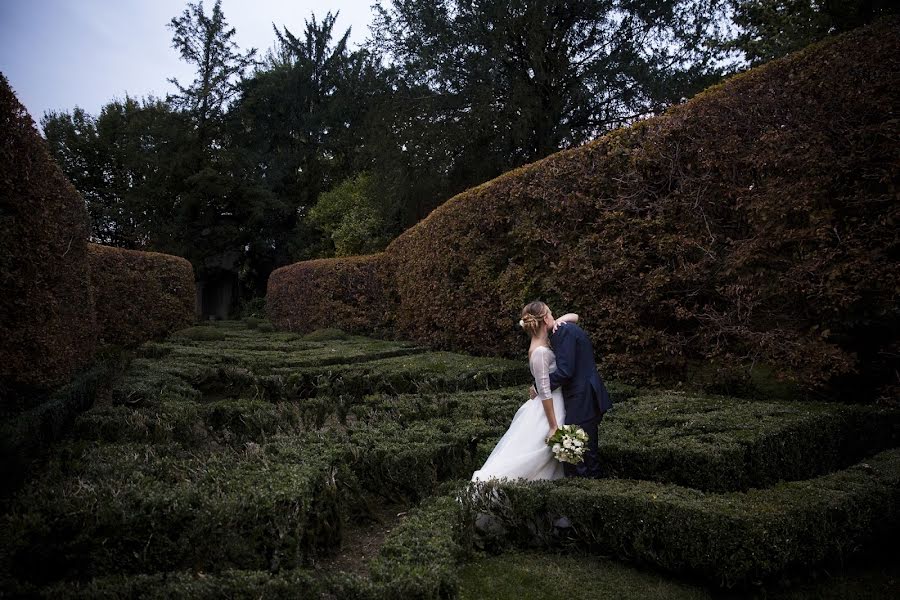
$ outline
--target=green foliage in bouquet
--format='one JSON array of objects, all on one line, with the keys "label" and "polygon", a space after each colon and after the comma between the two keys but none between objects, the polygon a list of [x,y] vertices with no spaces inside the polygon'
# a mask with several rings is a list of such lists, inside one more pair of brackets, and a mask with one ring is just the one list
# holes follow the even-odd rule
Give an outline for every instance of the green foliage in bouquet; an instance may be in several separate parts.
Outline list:
[{"label": "green foliage in bouquet", "polygon": [[576,425],[562,425],[545,441],[551,449],[555,458],[560,462],[575,464],[579,464],[584,461],[584,454],[587,449],[588,437],[585,431]]}]

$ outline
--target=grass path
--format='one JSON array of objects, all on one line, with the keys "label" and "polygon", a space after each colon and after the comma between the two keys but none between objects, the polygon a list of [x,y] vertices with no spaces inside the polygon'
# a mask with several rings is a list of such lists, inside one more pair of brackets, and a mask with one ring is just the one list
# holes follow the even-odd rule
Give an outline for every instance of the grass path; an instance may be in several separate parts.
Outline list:
[{"label": "grass path", "polygon": [[683,600],[757,598],[780,600],[843,600],[847,599],[894,600],[900,596],[900,549],[889,555],[859,557],[842,570],[822,571],[817,578],[803,582],[793,582],[789,589],[779,590],[768,589],[755,592],[713,590],[601,557],[586,555],[539,552],[515,552],[473,560],[461,570],[460,600],[543,600],[549,598],[564,598],[568,600],[595,600],[599,598],[646,600]]}]

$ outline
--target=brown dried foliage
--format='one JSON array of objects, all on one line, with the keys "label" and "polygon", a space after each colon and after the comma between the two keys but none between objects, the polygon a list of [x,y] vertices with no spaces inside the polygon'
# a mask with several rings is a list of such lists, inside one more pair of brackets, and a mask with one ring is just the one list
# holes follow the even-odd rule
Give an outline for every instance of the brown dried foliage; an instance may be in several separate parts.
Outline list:
[{"label": "brown dried foliage", "polygon": [[63,383],[92,359],[96,344],[95,327],[86,244],[89,228],[87,215],[83,200],[52,159],[30,116],[17,99],[5,77],[0,73],[0,291],[0,380],[6,385],[46,389]]},{"label": "brown dried foliage", "polygon": [[192,265],[187,259],[166,254],[131,250],[92,244],[87,244],[100,341],[106,345],[134,346],[151,339],[157,339],[194,323],[196,290]]},{"label": "brown dried foliage", "polygon": [[382,254],[306,261],[282,267],[271,274],[267,285],[266,312],[278,328],[306,333],[320,328],[339,327],[351,332],[383,333],[390,327],[389,296],[384,286],[385,274]]},{"label": "brown dried foliage", "polygon": [[[734,77],[659,116],[524,167],[454,197],[393,242],[384,253],[397,335],[439,347],[493,354],[519,353],[524,342],[516,321],[522,304],[537,297],[548,301],[553,309],[579,312],[603,360],[604,373],[620,378],[681,380],[692,363],[713,364],[721,376],[746,375],[750,366],[762,364],[812,390],[856,373],[889,388],[896,385],[900,276],[897,266],[900,174],[900,23],[895,18],[846,34]],[[318,323],[319,311],[336,316],[366,310],[355,304],[334,313],[332,303],[334,277],[299,264],[288,267],[310,298],[306,318]],[[285,308],[274,302],[272,315]]]}]

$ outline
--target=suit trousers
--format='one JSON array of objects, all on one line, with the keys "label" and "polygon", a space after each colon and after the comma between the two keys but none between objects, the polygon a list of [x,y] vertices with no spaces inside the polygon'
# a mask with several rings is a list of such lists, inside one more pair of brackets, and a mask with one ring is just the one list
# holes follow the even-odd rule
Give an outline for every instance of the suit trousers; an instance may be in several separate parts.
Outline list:
[{"label": "suit trousers", "polygon": [[598,426],[604,417],[601,412],[597,417],[586,422],[577,424],[585,431],[589,438],[588,445],[588,449],[584,455],[584,459],[580,464],[563,463],[564,473],[565,477],[575,477],[600,478],[600,467],[598,453]]}]

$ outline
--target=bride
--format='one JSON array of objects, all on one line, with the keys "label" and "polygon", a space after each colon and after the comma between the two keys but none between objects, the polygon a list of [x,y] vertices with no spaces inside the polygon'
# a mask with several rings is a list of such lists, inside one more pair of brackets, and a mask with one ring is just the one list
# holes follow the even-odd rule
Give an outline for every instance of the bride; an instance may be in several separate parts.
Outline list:
[{"label": "bride", "polygon": [[529,480],[563,478],[563,465],[554,458],[551,450],[546,444],[546,439],[555,432],[559,424],[564,422],[565,412],[561,387],[551,393],[549,374],[556,370],[555,355],[549,344],[549,333],[568,322],[578,322],[578,315],[571,313],[555,320],[548,306],[541,301],[530,302],[523,310],[520,324],[531,337],[529,352],[529,365],[535,384],[532,390],[532,399],[524,403],[517,411],[510,426],[493,450],[480,470],[473,472],[472,481],[506,478],[523,478]]}]

